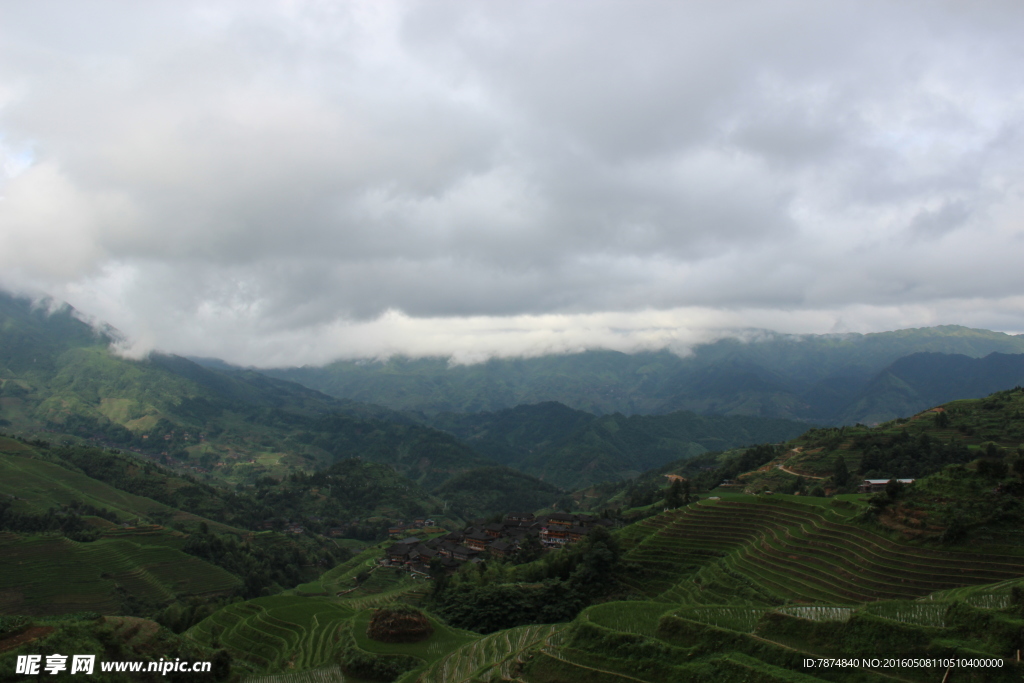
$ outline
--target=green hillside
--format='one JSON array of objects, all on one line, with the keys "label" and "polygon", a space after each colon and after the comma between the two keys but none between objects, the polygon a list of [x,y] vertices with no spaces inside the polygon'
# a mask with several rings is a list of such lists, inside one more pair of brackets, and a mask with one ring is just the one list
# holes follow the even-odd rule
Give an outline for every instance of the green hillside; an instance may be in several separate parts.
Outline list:
[{"label": "green hillside", "polygon": [[[1024,670],[1014,657],[1024,626],[1024,548],[968,542],[956,544],[910,543],[863,518],[868,499],[822,499],[777,495],[769,497],[717,492],[698,501],[621,528],[610,538],[516,567],[495,564],[461,572],[441,587],[393,569],[373,566],[382,549],[374,548],[290,593],[229,604],[189,629],[184,637],[196,648],[209,652],[222,648],[232,657],[234,674],[260,680],[357,680],[442,681],[519,680],[524,682],[589,681],[794,680],[941,680],[950,660],[985,660],[990,666],[964,672],[963,680],[1020,680]],[[365,632],[373,608],[402,603],[426,606],[433,633],[423,642],[390,645],[369,639]],[[557,609],[578,605],[561,623],[511,624],[483,636],[454,627],[452,619],[522,620],[543,615],[521,608],[536,596]],[[808,668],[804,660],[830,657],[858,660],[843,667]],[[864,662],[870,656],[928,660],[918,666]],[[0,653],[0,667],[21,650]],[[430,612],[451,615],[447,623]]]},{"label": "green hillside", "polygon": [[146,544],[123,539],[102,539],[88,543],[77,543],[64,537],[16,536],[12,534],[0,534],[0,553],[5,558],[0,567],[0,585],[4,586],[0,614],[55,615],[86,611],[108,614],[123,614],[132,609],[128,601],[162,605],[189,596],[208,597],[232,594],[243,582],[237,576],[176,549],[159,544],[159,538],[145,538]]},{"label": "green hillside", "polygon": [[910,416],[934,406],[954,400],[968,398],[982,398],[995,392],[1024,384],[1024,355],[993,353],[979,359],[957,354],[916,353],[898,360],[876,376],[846,409],[843,422],[850,425],[859,422],[871,424],[885,421],[897,416]]},{"label": "green hillside", "polygon": [[0,429],[25,436],[52,433],[149,456],[181,471],[207,473],[234,483],[250,483],[267,474],[280,478],[295,470],[312,470],[351,456],[384,463],[422,484],[433,487],[457,473],[495,464],[449,436],[385,409],[340,401],[293,383],[274,379],[249,371],[223,371],[206,368],[180,357],[156,354],[140,362],[119,357],[110,350],[116,334],[109,330],[101,334],[77,318],[75,310],[66,307],[50,313],[26,300],[0,294]]},{"label": "green hillside", "polygon": [[[248,371],[209,369],[179,357],[156,354],[143,361],[129,361],[110,352],[114,332],[97,333],[67,307],[51,313],[23,299],[0,296],[0,388],[0,429],[32,439],[103,447],[87,452],[78,447],[57,455],[58,449],[42,449],[34,456],[128,493],[152,499],[170,508],[135,510],[136,515],[171,522],[186,510],[217,521],[250,528],[269,520],[293,521],[310,516],[345,521],[360,520],[352,534],[373,538],[391,520],[443,512],[448,504],[428,492],[452,478],[497,465],[455,438],[383,408],[334,399],[301,386]],[[72,500],[96,505],[81,483],[62,475],[60,484],[49,486],[43,464],[22,465],[8,487],[29,486],[40,510]],[[472,499],[459,505],[465,515],[488,516],[502,511],[490,506],[530,484],[546,487],[530,477],[475,477]],[[317,482],[285,486],[268,497],[268,482],[286,481],[355,458],[363,464],[346,466],[345,487],[333,482],[334,495],[306,495]],[[217,481],[263,488],[257,499],[241,499],[233,491],[216,485]],[[117,502],[108,489],[104,507],[126,512],[139,503]],[[456,486],[444,489],[447,498],[460,495]],[[16,461],[5,459],[0,465],[12,472]],[[141,457],[121,457],[110,450]],[[173,477],[156,462],[176,473]]]},{"label": "green hillside", "polygon": [[804,433],[806,425],[792,421],[740,416],[703,416],[682,412],[651,416],[613,414],[599,417],[555,403],[542,403],[491,413],[438,415],[432,422],[437,427],[451,432],[480,452],[498,461],[569,489],[581,488],[598,482],[622,480],[679,459],[695,456],[710,450],[717,451],[756,443],[782,441]]}]

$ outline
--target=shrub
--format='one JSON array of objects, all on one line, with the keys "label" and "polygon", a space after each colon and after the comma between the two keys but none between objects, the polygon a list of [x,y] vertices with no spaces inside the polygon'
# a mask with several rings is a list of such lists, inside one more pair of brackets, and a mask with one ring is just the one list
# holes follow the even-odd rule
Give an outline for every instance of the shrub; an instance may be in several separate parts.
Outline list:
[{"label": "shrub", "polygon": [[409,643],[418,642],[429,638],[433,632],[433,628],[429,620],[423,613],[411,608],[400,607],[398,608],[383,608],[375,610],[367,630],[367,636],[374,640],[387,643]]}]

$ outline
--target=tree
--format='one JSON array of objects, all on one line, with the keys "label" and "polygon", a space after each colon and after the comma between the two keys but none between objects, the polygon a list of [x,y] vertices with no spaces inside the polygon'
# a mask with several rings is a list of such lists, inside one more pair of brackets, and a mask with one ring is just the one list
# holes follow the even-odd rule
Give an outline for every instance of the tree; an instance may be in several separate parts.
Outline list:
[{"label": "tree", "polygon": [[537,537],[527,534],[520,543],[515,559],[515,563],[524,563],[531,562],[539,558],[543,553],[543,549]]},{"label": "tree", "polygon": [[689,492],[684,493],[683,482],[679,479],[675,479],[668,488],[664,499],[666,508],[671,509],[676,509],[688,502]]},{"label": "tree", "polygon": [[211,672],[216,680],[226,680],[230,677],[232,660],[230,653],[224,649],[219,649],[215,654],[212,660],[212,665]]},{"label": "tree", "polygon": [[840,488],[845,487],[849,482],[850,475],[844,459],[842,456],[836,456],[834,467],[833,480],[836,486]]}]

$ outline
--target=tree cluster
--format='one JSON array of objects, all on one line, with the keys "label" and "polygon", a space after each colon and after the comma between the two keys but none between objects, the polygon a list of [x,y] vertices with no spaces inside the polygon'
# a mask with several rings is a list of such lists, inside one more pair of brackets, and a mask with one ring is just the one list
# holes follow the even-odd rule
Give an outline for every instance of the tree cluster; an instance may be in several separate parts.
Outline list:
[{"label": "tree cluster", "polygon": [[894,437],[876,438],[862,444],[867,447],[861,460],[859,471],[863,478],[919,478],[938,471],[949,464],[964,464],[971,460],[972,456],[965,444],[954,442],[945,442],[934,439],[925,432],[914,438],[904,430]]},{"label": "tree cluster", "polygon": [[214,564],[244,579],[240,595],[247,599],[275,593],[284,588],[291,587],[318,574],[320,568],[333,566],[350,557],[350,553],[342,549],[326,547],[319,549],[307,548],[295,542],[262,545],[249,541],[241,541],[233,535],[220,535],[201,531],[191,534],[182,548],[184,552]]},{"label": "tree cluster", "polygon": [[615,540],[604,527],[595,527],[587,537],[573,547],[550,553],[540,560],[504,571],[469,565],[463,572],[442,583],[443,587],[435,591],[430,603],[431,609],[442,616],[452,625],[484,633],[526,624],[549,623],[571,620],[582,609],[616,588],[615,574],[620,568],[621,552]]}]

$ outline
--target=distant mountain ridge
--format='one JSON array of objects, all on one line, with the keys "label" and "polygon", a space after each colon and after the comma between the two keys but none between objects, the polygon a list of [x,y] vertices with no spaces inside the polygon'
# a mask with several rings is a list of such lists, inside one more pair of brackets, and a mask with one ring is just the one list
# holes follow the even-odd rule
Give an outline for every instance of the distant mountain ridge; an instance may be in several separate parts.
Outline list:
[{"label": "distant mountain ridge", "polygon": [[703,416],[684,411],[652,416],[615,414],[600,416],[572,409],[555,402],[525,405],[501,411],[470,414],[440,414],[430,421],[433,426],[450,432],[481,453],[499,462],[570,490],[582,488],[595,483],[631,478],[672,461],[714,451],[767,442],[780,442],[797,436],[806,430],[806,425],[794,421],[743,416]]},{"label": "distant mountain ridge", "polygon": [[926,353],[911,354],[898,360],[874,377],[847,410],[847,423],[860,422],[872,424],[892,419],[893,414],[907,416],[953,400],[982,398],[998,391],[1024,385],[1024,354],[992,353],[982,358],[973,358],[959,354]]},{"label": "distant mountain ridge", "polygon": [[[333,396],[382,405],[398,411],[417,411],[425,414],[494,412],[520,405],[553,401],[595,414],[658,414],[684,410],[707,415],[742,415],[790,419],[833,424],[884,420],[900,416],[899,410],[915,410],[898,401],[887,413],[883,397],[871,398],[872,390],[890,391],[876,384],[878,376],[899,359],[919,352],[980,358],[995,353],[1006,355],[1024,354],[1024,336],[949,325],[869,334],[788,335],[762,331],[751,334],[748,341],[731,338],[697,346],[684,358],[667,351],[627,354],[608,350],[532,358],[493,359],[478,365],[450,365],[446,358],[392,358],[386,361],[340,361],[321,367],[262,369],[263,374],[300,383]],[[998,376],[989,381],[977,380],[987,393],[1015,385],[999,386]],[[921,400],[930,400],[928,390],[922,389]],[[979,364],[970,371],[986,372]],[[947,371],[934,364],[935,373]],[[925,383],[942,383],[941,377]]]}]

